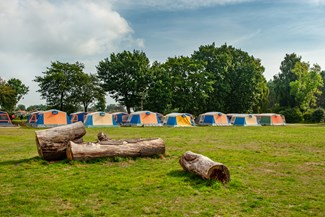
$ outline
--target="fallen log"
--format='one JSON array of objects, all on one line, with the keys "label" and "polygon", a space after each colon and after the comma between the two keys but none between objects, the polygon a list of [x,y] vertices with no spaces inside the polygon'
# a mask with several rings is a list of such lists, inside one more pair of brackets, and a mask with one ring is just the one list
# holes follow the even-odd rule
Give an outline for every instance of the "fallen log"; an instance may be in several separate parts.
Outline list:
[{"label": "fallen log", "polygon": [[155,138],[153,139],[141,139],[119,140],[115,140],[101,141],[97,143],[85,143],[77,144],[72,141],[70,141],[66,151],[67,158],[70,160],[87,160],[96,158],[111,157],[144,157],[156,155],[160,155],[165,153],[165,146],[164,141],[160,138]]},{"label": "fallen log", "polygon": [[44,130],[35,131],[36,137],[36,143],[39,156],[48,161],[66,159],[66,149],[68,145],[69,141],[73,141],[76,143],[82,143],[83,141],[82,137],[86,134],[85,128],[82,122],[77,122],[72,124],[56,127]]},{"label": "fallen log", "polygon": [[205,156],[191,152],[192,151],[186,151],[180,159],[179,162],[182,167],[185,171],[192,172],[200,176],[204,179],[214,179],[218,180],[223,183],[226,183],[230,181],[230,175],[229,171],[227,167],[221,163],[212,161],[211,159]]}]

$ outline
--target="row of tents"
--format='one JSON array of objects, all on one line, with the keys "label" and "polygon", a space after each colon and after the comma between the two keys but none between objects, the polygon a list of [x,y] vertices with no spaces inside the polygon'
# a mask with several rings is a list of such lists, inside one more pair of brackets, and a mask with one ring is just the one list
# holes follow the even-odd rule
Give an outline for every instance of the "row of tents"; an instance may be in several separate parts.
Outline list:
[{"label": "row of tents", "polygon": [[[164,116],[162,114],[149,111],[140,111],[129,114],[121,112],[114,113],[96,112],[91,113],[83,112],[77,112],[69,115],[65,112],[53,109],[51,110],[34,112],[29,115],[25,125],[36,127],[51,127],[69,124],[80,121],[83,122],[86,127],[103,127],[126,126],[171,126],[175,127],[193,126],[197,125],[204,126],[250,126],[273,125],[285,125],[285,118],[281,115],[272,113],[266,114],[225,114],[221,112],[209,112],[202,114],[196,119],[190,114],[186,113],[171,113]],[[0,112],[0,125],[11,125],[10,118],[6,112]]]}]

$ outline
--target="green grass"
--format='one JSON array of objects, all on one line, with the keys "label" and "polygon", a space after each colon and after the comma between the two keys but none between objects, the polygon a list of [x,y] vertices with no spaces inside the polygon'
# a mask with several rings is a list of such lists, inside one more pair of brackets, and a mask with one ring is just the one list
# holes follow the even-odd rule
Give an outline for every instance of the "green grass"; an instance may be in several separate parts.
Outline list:
[{"label": "green grass", "polygon": [[[215,127],[169,128],[160,127],[144,128],[121,128],[87,129],[85,141],[95,141],[97,133],[101,130],[114,139],[147,137],[162,137],[166,143],[166,157],[161,157],[129,159],[125,158],[103,159],[86,162],[73,161],[47,162],[38,157],[35,141],[35,129],[25,128],[0,128],[0,216],[325,216],[325,125],[292,125],[283,127]],[[212,181],[203,180],[195,175],[183,172],[178,162],[179,157],[187,150],[203,154],[215,161],[224,163],[230,171],[231,181],[225,185]]]}]

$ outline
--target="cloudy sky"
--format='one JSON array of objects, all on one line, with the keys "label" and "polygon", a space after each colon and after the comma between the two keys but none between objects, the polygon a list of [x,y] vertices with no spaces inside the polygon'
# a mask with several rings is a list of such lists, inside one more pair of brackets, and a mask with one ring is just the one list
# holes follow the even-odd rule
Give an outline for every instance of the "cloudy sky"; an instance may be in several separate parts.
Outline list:
[{"label": "cloudy sky", "polygon": [[[303,60],[311,64],[318,63],[324,70],[325,66],[325,0],[204,0],[88,0],[0,0],[0,77],[6,80],[17,77],[30,87],[30,92],[19,103],[27,106],[35,104],[45,103],[36,91],[39,86],[32,80],[50,66],[52,61],[57,61],[73,63],[77,61],[85,63],[87,73],[96,73],[95,67],[99,61],[107,57],[113,52],[136,49],[143,50],[151,61],[157,60],[163,62],[169,57],[192,54],[201,45],[210,44],[214,42],[219,46],[225,43],[247,52],[257,58],[261,59],[265,70],[264,76],[269,80],[279,72],[279,66],[286,53],[295,53],[301,56]],[[110,99],[108,103],[114,102]]]}]

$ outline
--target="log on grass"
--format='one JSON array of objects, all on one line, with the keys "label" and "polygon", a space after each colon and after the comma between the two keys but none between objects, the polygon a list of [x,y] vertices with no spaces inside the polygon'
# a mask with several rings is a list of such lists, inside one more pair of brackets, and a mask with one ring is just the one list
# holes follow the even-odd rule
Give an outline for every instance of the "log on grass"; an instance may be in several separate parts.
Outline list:
[{"label": "log on grass", "polygon": [[87,143],[77,144],[70,140],[68,147],[66,151],[67,158],[70,160],[86,160],[98,158],[109,157],[144,157],[156,155],[160,155],[165,153],[165,146],[164,141],[160,138],[156,138],[152,139],[138,139],[120,140],[116,140],[102,141],[98,143]]},{"label": "log on grass", "polygon": [[180,164],[183,168],[186,171],[194,173],[200,176],[204,179],[214,179],[218,180],[223,183],[226,183],[230,181],[230,175],[229,171],[227,167],[221,163],[212,161],[211,159],[205,156],[191,152],[192,151],[186,151],[182,156],[179,161]]},{"label": "log on grass", "polygon": [[35,131],[36,135],[36,143],[39,156],[48,161],[66,159],[66,149],[70,141],[74,141],[76,143],[82,143],[83,141],[82,137],[86,134],[85,128],[82,122],[78,122],[72,124],[56,127],[48,129]]}]

